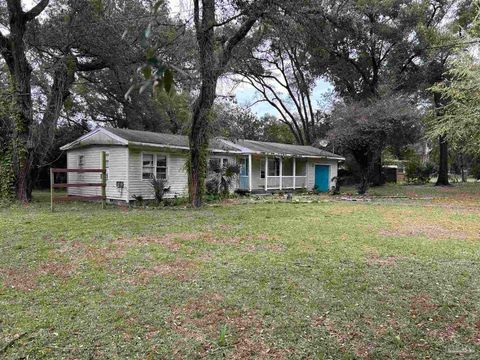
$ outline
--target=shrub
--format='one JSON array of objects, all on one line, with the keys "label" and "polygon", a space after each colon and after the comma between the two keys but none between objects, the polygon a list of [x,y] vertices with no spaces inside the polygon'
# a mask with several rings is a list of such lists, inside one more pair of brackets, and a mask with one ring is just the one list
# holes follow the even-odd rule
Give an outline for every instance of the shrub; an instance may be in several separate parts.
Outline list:
[{"label": "shrub", "polygon": [[144,204],[144,199],[142,195],[137,195],[133,194],[132,197],[139,206],[143,206]]},{"label": "shrub", "polygon": [[218,163],[211,163],[209,169],[209,174],[207,178],[206,185],[207,194],[214,195],[220,194],[224,196],[227,196],[234,178],[240,173],[240,166],[236,164],[229,164],[225,166],[218,165]]},{"label": "shrub", "polygon": [[153,178],[150,183],[152,187],[154,192],[154,196],[157,204],[158,205],[162,202],[164,195],[164,194],[170,190],[170,188],[166,188],[167,181],[164,179],[159,179]]},{"label": "shrub", "polygon": [[470,170],[470,174],[474,179],[479,180],[480,178],[480,161],[477,161],[473,164],[472,165]]},{"label": "shrub", "polygon": [[167,198],[163,200],[164,207],[165,206],[181,206],[189,204],[188,197],[178,197],[176,196],[172,198]]},{"label": "shrub", "polygon": [[340,193],[340,189],[342,184],[342,180],[340,177],[336,176],[331,179],[331,181],[332,181],[336,184],[332,187],[331,192],[332,195],[339,195]]},{"label": "shrub", "polygon": [[434,171],[434,166],[430,163],[422,164],[418,161],[410,161],[407,165],[405,170],[406,182],[410,184],[425,184],[429,183],[432,175]]}]

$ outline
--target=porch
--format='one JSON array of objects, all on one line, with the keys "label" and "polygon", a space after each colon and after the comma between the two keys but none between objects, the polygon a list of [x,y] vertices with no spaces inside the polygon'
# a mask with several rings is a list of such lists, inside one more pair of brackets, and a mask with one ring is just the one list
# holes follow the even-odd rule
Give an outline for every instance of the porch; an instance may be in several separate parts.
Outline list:
[{"label": "porch", "polygon": [[239,190],[252,192],[259,191],[284,190],[291,190],[305,188],[307,187],[307,159],[303,158],[274,156],[249,155],[244,157],[240,158],[240,167]]}]

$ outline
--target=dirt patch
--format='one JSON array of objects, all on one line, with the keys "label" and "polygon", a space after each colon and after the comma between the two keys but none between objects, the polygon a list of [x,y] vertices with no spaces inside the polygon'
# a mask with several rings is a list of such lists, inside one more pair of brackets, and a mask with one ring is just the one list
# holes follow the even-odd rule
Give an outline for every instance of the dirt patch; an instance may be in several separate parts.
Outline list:
[{"label": "dirt patch", "polygon": [[278,240],[278,237],[266,234],[249,235],[233,236],[217,236],[211,233],[202,238],[207,242],[213,244],[229,244],[227,245],[235,244],[239,244],[245,242],[253,242],[255,241],[262,242]]},{"label": "dirt patch", "polygon": [[369,359],[370,354],[374,348],[373,344],[365,342],[361,333],[356,330],[356,324],[352,323],[345,324],[345,326],[341,327],[333,320],[329,318],[326,314],[312,318],[312,326],[317,327],[324,328],[332,338],[334,338],[338,344],[340,350],[344,352],[350,350],[354,352],[357,357],[365,359]]},{"label": "dirt patch", "polygon": [[[223,295],[213,293],[193,300],[181,307],[174,308],[170,320],[173,330],[184,338],[182,341],[188,342],[193,339],[201,344],[201,348],[197,350],[199,356],[207,356],[210,352],[223,346],[232,351],[228,358],[235,359],[246,359],[250,358],[261,359],[283,359],[282,353],[269,348],[265,342],[264,337],[265,326],[261,318],[252,310],[242,310],[223,304]],[[226,329],[225,333],[224,344],[220,343],[220,335],[222,327]],[[181,358],[181,343],[175,356]]]},{"label": "dirt patch", "polygon": [[406,257],[402,256],[392,256],[382,257],[379,252],[376,248],[370,247],[366,246],[368,247],[365,247],[366,255],[366,260],[367,265],[372,266],[381,266],[379,267],[388,266],[394,266],[398,263],[396,262],[406,259]]},{"label": "dirt patch", "polygon": [[255,252],[266,251],[275,253],[279,253],[285,251],[285,246],[281,244],[272,244],[266,243],[268,244],[259,244],[261,245],[253,244],[247,244],[244,249],[248,252],[255,253]]},{"label": "dirt patch", "polygon": [[151,267],[142,267],[137,269],[130,275],[125,278],[124,281],[133,285],[144,285],[150,282],[153,278],[157,277],[170,278],[181,281],[188,281],[194,277],[194,271],[197,267],[196,263],[192,261],[183,259],[175,259],[177,260],[157,264]]},{"label": "dirt patch", "polygon": [[369,266],[381,266],[379,267],[388,266],[394,266],[398,263],[396,262],[405,259],[405,257],[398,256],[394,256],[380,257],[378,254],[372,253],[367,256],[366,261]]},{"label": "dirt patch", "polygon": [[426,293],[420,293],[410,298],[410,315],[413,317],[423,313],[430,312],[438,308],[438,305],[433,302],[430,295]]},{"label": "dirt patch", "polygon": [[35,268],[18,267],[0,268],[0,277],[5,287],[12,288],[22,291],[29,291],[34,290],[37,286],[39,278],[46,275],[52,275],[64,279],[70,277],[75,270],[76,266],[74,264],[55,262],[42,262]]},{"label": "dirt patch", "polygon": [[475,223],[458,220],[446,219],[435,219],[427,218],[416,212],[408,211],[403,211],[393,214],[386,214],[385,219],[389,224],[388,228],[380,230],[379,234],[382,236],[393,237],[398,236],[421,237],[426,237],[430,239],[436,239],[443,240],[447,239],[464,240],[480,240],[480,222]]}]

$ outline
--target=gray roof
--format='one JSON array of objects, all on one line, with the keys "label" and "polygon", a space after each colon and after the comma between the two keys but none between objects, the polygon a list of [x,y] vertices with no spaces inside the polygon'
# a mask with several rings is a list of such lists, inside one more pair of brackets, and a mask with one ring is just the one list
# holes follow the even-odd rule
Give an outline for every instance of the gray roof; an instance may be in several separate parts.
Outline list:
[{"label": "gray roof", "polygon": [[[106,130],[128,141],[140,143],[156,144],[161,145],[189,148],[189,140],[187,136],[162,133],[158,133],[146,131],[113,128],[107,127]],[[215,139],[211,139],[209,148],[217,150],[234,151],[238,151],[238,149],[229,145],[222,141]]]},{"label": "gray roof", "polygon": [[[235,141],[219,138],[210,139],[209,150],[215,152],[231,152],[245,154],[256,154],[277,155],[326,158],[344,160],[344,158],[333,153],[311,146],[306,146],[248,140],[235,140]],[[99,132],[105,132],[110,133],[110,137],[115,136],[121,140],[124,145],[130,144],[135,146],[154,145],[159,145],[163,147],[181,148],[182,149],[189,150],[189,140],[187,136],[135,130],[106,127],[104,128],[98,128],[71,143],[61,147],[62,150],[67,150],[75,147],[99,144],[104,144],[97,139],[92,139],[91,136]]]},{"label": "gray roof", "polygon": [[257,141],[249,140],[237,140],[235,143],[254,152],[269,154],[278,154],[287,155],[304,156],[325,157],[343,160],[343,157],[325,150],[314,147],[313,146],[297,145],[278,143]]}]

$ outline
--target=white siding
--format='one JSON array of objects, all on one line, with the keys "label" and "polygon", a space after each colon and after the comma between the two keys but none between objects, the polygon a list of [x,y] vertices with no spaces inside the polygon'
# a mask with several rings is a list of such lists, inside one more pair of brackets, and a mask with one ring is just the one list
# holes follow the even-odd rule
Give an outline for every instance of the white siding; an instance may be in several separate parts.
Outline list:
[{"label": "white siding", "polygon": [[164,197],[185,196],[188,194],[188,176],[186,171],[185,164],[187,158],[187,154],[158,151],[157,150],[149,151],[151,150],[129,149],[129,186],[128,190],[129,194],[129,199],[133,201],[133,196],[141,196],[145,199],[154,199],[154,192],[149,180],[145,179],[142,179],[142,153],[166,155],[167,159],[167,187],[170,187],[170,191]]},{"label": "white siding", "polygon": [[[101,168],[101,152],[106,151],[109,155],[109,175],[106,190],[107,199],[118,200],[127,200],[127,148],[118,146],[94,146],[67,151],[67,168],[79,168],[78,160],[81,154],[84,158],[84,163],[83,168]],[[68,183],[101,183],[101,173],[68,173]],[[68,195],[77,195],[90,196],[101,195],[101,187],[82,187],[78,188],[68,188]],[[124,189],[120,189],[115,186],[117,181],[124,181]]]},{"label": "white siding", "polygon": [[337,176],[338,172],[338,160],[318,159],[309,159],[307,166],[307,187],[309,190],[314,188],[315,182],[315,165],[328,165],[330,168],[329,178],[330,190],[335,184],[332,178]]}]

